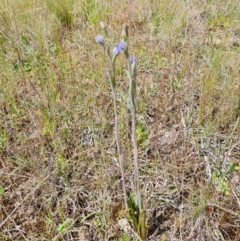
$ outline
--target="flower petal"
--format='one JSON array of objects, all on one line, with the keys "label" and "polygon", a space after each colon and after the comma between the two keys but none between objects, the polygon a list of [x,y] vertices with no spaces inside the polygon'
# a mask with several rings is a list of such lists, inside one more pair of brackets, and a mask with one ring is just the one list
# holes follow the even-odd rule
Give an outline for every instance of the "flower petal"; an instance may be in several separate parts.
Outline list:
[{"label": "flower petal", "polygon": [[125,51],[127,49],[127,45],[126,44],[124,41],[119,41],[121,42],[117,42],[119,43],[117,44],[121,50],[121,51]]}]

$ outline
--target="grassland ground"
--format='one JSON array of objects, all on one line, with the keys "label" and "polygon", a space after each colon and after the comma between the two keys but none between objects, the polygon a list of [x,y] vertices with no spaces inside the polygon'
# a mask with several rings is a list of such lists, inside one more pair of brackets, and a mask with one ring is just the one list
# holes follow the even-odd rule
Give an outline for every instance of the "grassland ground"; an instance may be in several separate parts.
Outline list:
[{"label": "grassland ground", "polygon": [[[138,73],[137,80],[138,124],[137,128],[141,187],[144,206],[147,212],[148,241],[187,241],[200,240],[209,241],[240,240],[240,102],[240,4],[238,0],[193,1],[169,0],[125,0],[121,1],[111,0],[43,0],[0,0],[0,204],[0,240],[38,240],[123,241],[138,240],[136,234],[131,226],[125,231],[121,230],[118,221],[125,217],[122,207],[123,197],[113,129],[114,117],[111,92],[106,73],[109,67],[102,49],[94,43],[94,36],[101,33],[99,21],[106,22],[113,46],[118,41],[123,24],[128,24],[130,35],[130,50],[137,58]],[[128,82],[125,77],[123,57],[119,55],[117,68],[118,108],[121,143],[124,153],[128,191],[133,189],[133,173],[132,150],[130,135],[130,103],[128,95]]]}]

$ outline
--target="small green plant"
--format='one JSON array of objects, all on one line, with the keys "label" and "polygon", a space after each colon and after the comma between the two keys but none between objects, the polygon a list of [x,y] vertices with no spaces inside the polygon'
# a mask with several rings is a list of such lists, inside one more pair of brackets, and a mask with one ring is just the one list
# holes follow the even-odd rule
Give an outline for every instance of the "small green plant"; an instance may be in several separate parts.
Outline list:
[{"label": "small green plant", "polygon": [[[111,69],[108,71],[108,75],[113,97],[114,106],[115,124],[115,137],[116,141],[120,167],[121,171],[123,191],[124,196],[125,206],[129,211],[129,217],[135,229],[142,240],[146,240],[146,237],[145,212],[143,208],[141,197],[140,186],[139,173],[138,160],[137,137],[136,110],[136,77],[137,73],[136,66],[136,59],[134,55],[130,56],[128,49],[128,26],[124,25],[121,35],[122,40],[118,42],[113,49],[112,54],[111,54],[109,45],[105,41],[101,35],[97,35],[95,38],[96,43],[102,45],[107,54]],[[122,150],[120,145],[118,125],[117,103],[116,98],[117,94],[116,90],[116,86],[115,65],[117,57],[122,51],[126,58],[127,67],[126,72],[127,76],[129,80],[129,96],[131,104],[132,120],[132,140],[134,163],[134,175],[135,197],[128,191],[126,191],[126,185],[124,167],[124,162]],[[100,25],[106,37],[108,37],[108,34],[106,26],[102,21]]]},{"label": "small green plant", "polygon": [[4,187],[0,185],[0,196],[3,196],[5,193]]},{"label": "small green plant", "polygon": [[227,167],[225,171],[223,172],[219,170],[215,170],[212,174],[212,181],[215,186],[216,186],[217,190],[225,195],[229,195],[230,193],[230,189],[227,177],[229,173],[240,170],[239,169],[239,165],[235,163],[230,163]]},{"label": "small green plant", "polygon": [[61,236],[67,233],[71,228],[74,224],[74,220],[70,218],[68,218],[61,223],[59,223],[56,229],[57,233],[57,236],[52,240],[58,240],[60,236]]},{"label": "small green plant", "polygon": [[214,172],[212,178],[214,186],[215,184],[216,186],[218,191],[224,193],[225,195],[229,195],[229,191],[230,191],[227,181],[226,177],[225,177],[222,175],[218,173]]},{"label": "small green plant", "polygon": [[144,124],[145,123],[139,122],[137,125],[137,131],[136,129],[137,135],[137,144],[140,146],[146,146],[148,142],[148,137],[146,127]]},{"label": "small green plant", "polygon": [[99,5],[99,3],[95,0],[84,0],[82,4],[82,9],[85,21],[89,24],[93,24],[98,23],[101,15],[101,11]]},{"label": "small green plant", "polygon": [[7,141],[7,132],[5,130],[1,130],[3,131],[0,131],[0,152],[1,154],[1,150],[5,145]]},{"label": "small green plant", "polygon": [[73,5],[74,2],[72,0],[68,1],[59,0],[57,1],[53,1],[49,0],[47,1],[49,10],[54,13],[57,18],[60,22],[62,26],[67,28],[71,28],[73,24],[73,15],[72,11]]},{"label": "small green plant", "polygon": [[63,222],[58,224],[57,229],[58,232],[65,232],[67,229],[68,225],[68,221],[67,220]]},{"label": "small green plant", "polygon": [[121,238],[116,240],[117,241],[131,241],[131,239],[128,234],[123,234]]},{"label": "small green plant", "polygon": [[41,109],[42,113],[44,122],[43,132],[42,130],[43,133],[41,134],[46,135],[50,134],[50,136],[53,132],[53,127],[52,123],[53,124],[51,119],[45,108],[43,108]]}]

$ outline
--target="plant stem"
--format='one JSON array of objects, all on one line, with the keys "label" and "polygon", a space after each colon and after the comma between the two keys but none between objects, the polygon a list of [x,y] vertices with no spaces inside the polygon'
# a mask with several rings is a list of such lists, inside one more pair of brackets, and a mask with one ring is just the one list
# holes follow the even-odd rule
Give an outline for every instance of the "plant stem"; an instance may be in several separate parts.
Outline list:
[{"label": "plant stem", "polygon": [[136,108],[135,97],[136,87],[135,80],[136,76],[133,76],[131,73],[131,66],[129,60],[128,61],[128,67],[131,78],[130,79],[129,93],[131,102],[132,112],[132,142],[133,146],[134,162],[134,173],[135,179],[134,177],[135,186],[135,190],[137,198],[137,202],[139,209],[140,213],[142,210],[142,205],[140,189],[139,171],[138,160],[138,153],[137,144],[136,125]]},{"label": "plant stem", "polygon": [[116,88],[112,88],[113,98],[114,102],[114,106],[115,124],[115,136],[117,147],[119,161],[121,173],[122,179],[122,185],[124,197],[125,208],[127,209],[128,208],[127,203],[126,184],[124,168],[123,154],[121,148],[119,139],[118,124],[117,106],[116,93]]},{"label": "plant stem", "polygon": [[117,148],[119,162],[122,180],[122,185],[124,197],[124,202],[126,210],[128,207],[127,202],[126,183],[124,168],[124,163],[122,150],[120,145],[119,136],[118,122],[117,105],[116,82],[115,84],[115,72],[114,63],[112,62],[110,54],[108,49],[108,54],[111,65],[111,73],[109,73],[109,78],[112,91],[114,106],[115,125],[115,137]]}]

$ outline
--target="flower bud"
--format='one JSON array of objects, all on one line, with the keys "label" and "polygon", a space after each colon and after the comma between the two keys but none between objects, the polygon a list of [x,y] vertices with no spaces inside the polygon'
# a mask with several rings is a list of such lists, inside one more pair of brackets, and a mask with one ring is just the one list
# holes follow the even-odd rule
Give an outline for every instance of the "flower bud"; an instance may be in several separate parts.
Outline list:
[{"label": "flower bud", "polygon": [[132,56],[129,57],[129,60],[131,64],[135,63],[136,61],[136,57],[132,55]]},{"label": "flower bud", "polygon": [[105,44],[104,39],[101,35],[96,35],[95,38],[96,43],[99,44],[104,45]]},{"label": "flower bud", "polygon": [[113,49],[113,56],[117,56],[120,52],[125,51],[127,48],[127,44],[126,46],[125,42],[121,41],[117,43]]},{"label": "flower bud", "polygon": [[122,40],[126,42],[128,38],[128,26],[125,24],[124,23],[123,29],[121,34]]},{"label": "flower bud", "polygon": [[119,46],[116,45],[113,49],[113,56],[117,56],[120,52],[121,51],[119,47]]},{"label": "flower bud", "polygon": [[102,30],[103,28],[103,31],[106,27],[105,23],[101,21],[100,20],[100,26]]},{"label": "flower bud", "polygon": [[129,59],[131,70],[131,76],[134,78],[136,78],[136,57],[132,55],[132,56],[129,57]]},{"label": "flower bud", "polygon": [[105,23],[101,21],[100,22],[100,26],[106,36],[108,36],[107,27]]}]

